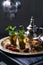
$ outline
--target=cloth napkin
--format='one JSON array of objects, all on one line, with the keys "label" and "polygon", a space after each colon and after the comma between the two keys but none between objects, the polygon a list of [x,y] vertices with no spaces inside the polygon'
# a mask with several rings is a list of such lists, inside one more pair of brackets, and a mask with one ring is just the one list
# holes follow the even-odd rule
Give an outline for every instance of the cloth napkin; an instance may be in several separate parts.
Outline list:
[{"label": "cloth napkin", "polygon": [[32,56],[28,57],[19,57],[11,56],[3,52],[0,52],[9,58],[13,61],[20,65],[42,65],[43,63],[43,54],[42,56],[40,55],[41,56],[36,56],[30,57]]}]

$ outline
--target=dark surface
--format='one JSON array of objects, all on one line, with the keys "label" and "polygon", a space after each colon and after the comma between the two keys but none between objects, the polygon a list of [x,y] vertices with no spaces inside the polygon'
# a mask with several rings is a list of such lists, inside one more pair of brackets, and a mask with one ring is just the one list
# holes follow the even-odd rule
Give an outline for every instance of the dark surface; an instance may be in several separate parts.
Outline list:
[{"label": "dark surface", "polygon": [[11,65],[13,64],[14,65],[14,64],[19,65],[17,64],[22,65],[39,65],[43,64],[43,55],[39,55],[27,56],[28,57],[24,56],[19,56],[8,54],[4,52],[1,51],[0,54],[0,63],[3,64],[2,62],[3,62],[8,65],[10,64]]},{"label": "dark surface", "polygon": [[0,51],[0,65],[2,64],[3,65],[15,65],[13,64],[19,65],[17,63],[13,61],[9,58],[3,53]]}]

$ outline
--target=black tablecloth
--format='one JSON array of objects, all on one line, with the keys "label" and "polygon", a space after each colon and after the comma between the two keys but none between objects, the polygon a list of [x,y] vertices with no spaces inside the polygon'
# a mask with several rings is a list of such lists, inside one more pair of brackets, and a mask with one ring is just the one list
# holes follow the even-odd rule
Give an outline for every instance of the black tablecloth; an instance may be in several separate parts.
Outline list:
[{"label": "black tablecloth", "polygon": [[[27,56],[27,57],[20,56],[20,57],[19,56],[15,56],[15,55],[10,55],[3,52],[1,51],[0,53],[2,56],[0,56],[0,59],[1,61],[0,61],[0,65],[2,64],[3,65],[3,62],[4,62],[4,64],[6,63],[6,65],[9,65],[9,64],[12,65],[12,63],[13,63],[13,65],[16,64],[16,65],[43,65],[43,55],[39,55],[39,56]],[[6,63],[7,60],[7,63]],[[5,59],[3,60],[3,59]],[[4,61],[5,60],[5,62]],[[11,62],[13,62],[11,63]],[[8,63],[10,63],[8,64]],[[3,57],[4,56],[4,57]]]}]

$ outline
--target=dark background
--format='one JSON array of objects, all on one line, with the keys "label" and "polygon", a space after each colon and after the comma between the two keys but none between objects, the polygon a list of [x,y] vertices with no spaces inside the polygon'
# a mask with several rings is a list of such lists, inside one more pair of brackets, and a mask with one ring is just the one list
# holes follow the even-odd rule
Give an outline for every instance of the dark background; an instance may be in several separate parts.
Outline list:
[{"label": "dark background", "polygon": [[0,38],[4,36],[6,34],[7,35],[6,31],[5,33],[5,28],[9,25],[13,25],[14,27],[14,25],[18,26],[22,24],[22,25],[26,26],[25,27],[29,25],[30,17],[33,16],[34,16],[35,20],[35,23],[38,27],[42,25],[43,23],[43,0],[20,0],[21,2],[21,7],[17,14],[16,13],[16,17],[12,20],[9,19],[4,13],[2,9],[2,6],[1,5],[3,0],[0,0]]}]

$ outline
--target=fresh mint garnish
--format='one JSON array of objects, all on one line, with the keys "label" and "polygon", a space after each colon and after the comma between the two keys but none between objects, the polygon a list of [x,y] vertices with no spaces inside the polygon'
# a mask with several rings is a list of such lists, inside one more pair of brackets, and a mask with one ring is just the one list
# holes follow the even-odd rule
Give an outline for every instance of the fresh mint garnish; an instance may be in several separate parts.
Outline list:
[{"label": "fresh mint garnish", "polygon": [[20,37],[20,38],[24,38],[24,32],[26,31],[22,30],[19,30],[19,33],[18,33]]},{"label": "fresh mint garnish", "polygon": [[9,26],[4,30],[9,31],[9,35],[11,36],[15,35],[15,34],[16,30],[15,32],[16,26],[12,27],[13,26]]}]

